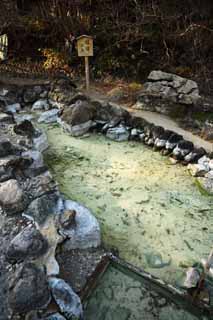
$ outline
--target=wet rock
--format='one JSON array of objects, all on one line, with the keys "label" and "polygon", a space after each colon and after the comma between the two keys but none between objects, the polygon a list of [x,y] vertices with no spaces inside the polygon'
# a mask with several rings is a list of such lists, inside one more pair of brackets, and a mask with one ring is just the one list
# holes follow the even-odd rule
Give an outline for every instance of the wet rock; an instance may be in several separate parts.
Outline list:
[{"label": "wet rock", "polygon": [[174,134],[173,132],[169,130],[165,130],[160,136],[156,138],[154,144],[157,149],[161,149],[165,147],[166,146],[166,142],[168,141],[172,134]]},{"label": "wet rock", "polygon": [[47,195],[51,193],[56,192],[58,191],[57,187],[57,183],[54,180],[51,174],[48,171],[44,173],[26,180],[23,185],[23,190],[29,195],[31,199],[35,199],[40,197],[46,194]]},{"label": "wet rock", "polygon": [[171,260],[170,258],[167,262],[163,261],[162,255],[158,253],[146,253],[145,256],[148,264],[150,268],[163,268],[170,265],[171,264]]},{"label": "wet rock", "polygon": [[41,99],[37,101],[33,104],[32,109],[32,111],[41,110],[48,110],[49,108],[49,104],[47,100]]},{"label": "wet rock", "polygon": [[209,167],[210,159],[208,156],[205,155],[198,160],[198,164],[202,165],[206,167],[206,170],[210,170],[210,165]]},{"label": "wet rock", "polygon": [[8,215],[11,215],[16,214],[21,212],[25,209],[27,204],[26,201],[23,191],[20,186],[17,180],[12,179],[5,182],[1,183],[0,184],[0,204],[4,210]]},{"label": "wet rock", "polygon": [[190,172],[192,176],[197,177],[201,177],[205,176],[205,175],[208,171],[208,169],[206,168],[207,167],[201,164],[189,164],[188,167],[187,167]]},{"label": "wet rock", "polygon": [[83,310],[80,299],[72,289],[64,280],[57,278],[51,277],[49,280],[49,284],[51,291],[52,294],[55,301],[59,307],[61,312],[67,317],[65,318],[71,319],[75,318],[76,319],[83,319]]},{"label": "wet rock", "polygon": [[45,112],[41,114],[41,115],[38,120],[39,123],[43,123],[42,122],[46,123],[50,123],[57,122],[58,118],[59,110],[57,109],[52,109],[50,110]]},{"label": "wet rock", "polygon": [[165,146],[166,150],[171,151],[175,148],[180,141],[184,139],[183,138],[182,136],[175,133],[171,135],[167,141]]},{"label": "wet rock", "polygon": [[32,310],[40,309],[48,305],[51,299],[45,272],[41,269],[31,263],[29,263],[20,266],[12,278],[10,282],[10,289],[9,300],[10,306],[14,313],[26,313]]},{"label": "wet rock", "polygon": [[198,180],[201,186],[208,194],[213,195],[213,180],[205,177],[198,177]]},{"label": "wet rock", "polygon": [[44,318],[44,320],[66,320],[62,315],[58,313],[56,313],[49,315],[49,316]]},{"label": "wet rock", "polygon": [[68,211],[76,211],[75,220],[75,225],[73,225],[69,228],[61,226],[58,232],[68,239],[65,244],[65,250],[76,249],[84,249],[94,247],[98,247],[101,242],[100,231],[100,227],[98,222],[89,210],[76,202],[70,200],[66,200],[64,204],[65,208],[65,212]]},{"label": "wet rock", "polygon": [[95,110],[94,106],[86,101],[82,101],[78,100],[75,104],[70,106],[70,107],[65,109],[61,117],[61,123],[59,120],[59,124],[61,124],[65,130],[67,130],[71,135],[75,136],[79,136],[84,134],[87,133],[92,126],[93,125],[93,121],[95,114]]},{"label": "wet rock", "polygon": [[187,163],[194,163],[198,161],[201,157],[205,155],[206,152],[205,149],[201,148],[195,148],[195,149],[191,151],[188,155],[185,156],[184,161]]},{"label": "wet rock", "polygon": [[125,127],[121,125],[119,127],[111,128],[108,129],[106,134],[107,138],[111,139],[112,140],[120,142],[123,141],[127,141],[129,138],[130,134],[126,127]]},{"label": "wet rock", "polygon": [[14,117],[16,123],[19,124],[25,120],[31,121],[34,117],[33,115],[29,114],[15,114]]},{"label": "wet rock", "polygon": [[46,194],[32,201],[28,207],[25,211],[25,214],[32,217],[37,223],[42,224],[44,223],[49,215],[53,215],[59,212],[59,206],[58,208],[59,202],[59,196],[56,192],[51,194]]},{"label": "wet rock", "polygon": [[35,134],[35,129],[31,122],[29,120],[25,120],[21,122],[20,123],[15,125],[14,128],[14,132],[19,135],[30,137],[30,138],[34,136]]},{"label": "wet rock", "polygon": [[14,114],[12,113],[18,113],[16,112],[21,111],[21,105],[18,103],[17,103],[10,105],[6,106],[6,112]]},{"label": "wet rock", "polygon": [[29,168],[34,168],[32,169],[43,167],[44,163],[42,154],[41,153],[41,152],[34,150],[28,150],[30,151],[26,151],[22,153],[23,158],[24,157],[28,157],[32,159],[33,161],[33,162],[30,166]]},{"label": "wet rock", "polygon": [[178,143],[176,147],[175,147],[173,151],[173,155],[175,158],[175,159],[179,160],[183,160],[185,156],[191,152],[194,148],[194,146],[192,142],[184,140],[183,140],[179,142]]},{"label": "wet rock", "polygon": [[0,138],[0,157],[5,157],[9,155],[15,155],[17,153],[17,149],[13,146],[9,139],[4,138]]},{"label": "wet rock", "polygon": [[43,254],[47,251],[48,245],[47,241],[46,240],[42,235],[39,230],[35,228],[35,226],[30,225],[21,231],[11,242],[7,251],[7,259],[10,261],[20,261],[31,258],[36,258]]},{"label": "wet rock", "polygon": [[47,137],[45,133],[43,132],[41,132],[40,135],[33,139],[33,144],[35,149],[41,152],[45,151],[49,146]]},{"label": "wet rock", "polygon": [[1,112],[0,113],[0,125],[1,123],[6,124],[11,124],[13,123],[13,119],[12,115],[9,115],[5,113]]}]

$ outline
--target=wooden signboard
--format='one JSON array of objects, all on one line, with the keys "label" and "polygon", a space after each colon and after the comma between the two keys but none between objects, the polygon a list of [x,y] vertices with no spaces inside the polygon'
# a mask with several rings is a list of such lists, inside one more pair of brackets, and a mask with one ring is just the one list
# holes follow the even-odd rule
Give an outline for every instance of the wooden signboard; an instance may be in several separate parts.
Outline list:
[{"label": "wooden signboard", "polygon": [[86,89],[89,90],[89,57],[93,56],[93,39],[91,36],[83,35],[77,38],[77,44],[78,56],[81,57],[85,57],[85,65],[86,83]]},{"label": "wooden signboard", "polygon": [[7,59],[8,47],[8,37],[5,33],[4,35],[1,35],[0,38],[0,61],[3,61]]}]

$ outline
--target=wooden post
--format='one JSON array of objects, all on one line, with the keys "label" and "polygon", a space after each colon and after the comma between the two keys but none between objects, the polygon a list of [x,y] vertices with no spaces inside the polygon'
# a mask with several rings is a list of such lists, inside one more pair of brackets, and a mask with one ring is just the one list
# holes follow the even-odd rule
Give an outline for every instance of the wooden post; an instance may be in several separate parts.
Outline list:
[{"label": "wooden post", "polygon": [[86,83],[86,90],[88,91],[90,86],[89,71],[89,57],[87,56],[85,56],[85,69]]}]

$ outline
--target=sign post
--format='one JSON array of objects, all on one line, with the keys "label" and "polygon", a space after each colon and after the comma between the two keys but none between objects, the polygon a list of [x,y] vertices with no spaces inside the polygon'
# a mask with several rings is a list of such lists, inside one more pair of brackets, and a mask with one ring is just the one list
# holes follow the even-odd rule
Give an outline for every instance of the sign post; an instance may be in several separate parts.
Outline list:
[{"label": "sign post", "polygon": [[4,35],[1,35],[0,38],[0,61],[3,61],[7,59],[8,47],[8,37],[5,33]]},{"label": "sign post", "polygon": [[85,67],[86,85],[86,90],[89,90],[90,85],[89,66],[89,57],[93,56],[93,39],[91,36],[83,35],[77,38],[77,42],[78,56],[81,57],[85,57]]}]

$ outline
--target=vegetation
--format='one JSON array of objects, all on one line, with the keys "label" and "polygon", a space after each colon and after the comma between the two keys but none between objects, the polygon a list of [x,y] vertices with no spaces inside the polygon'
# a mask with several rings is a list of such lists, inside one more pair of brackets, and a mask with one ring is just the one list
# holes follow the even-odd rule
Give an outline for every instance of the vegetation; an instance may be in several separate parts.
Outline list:
[{"label": "vegetation", "polygon": [[89,34],[93,36],[95,41],[95,56],[93,60],[93,75],[98,76],[103,76],[107,73],[120,76],[142,79],[147,76],[148,72],[154,68],[174,72],[183,76],[194,78],[202,83],[211,92],[213,53],[213,0],[117,0],[106,0],[102,1],[94,0],[2,0],[0,16],[0,33],[8,32],[10,41],[10,56],[23,59],[29,56],[38,61],[45,61],[47,50],[55,54],[52,58],[57,65],[57,59],[73,68],[79,65],[81,59],[77,58],[75,50],[69,51],[66,61],[61,60],[59,52],[65,52],[65,40],[71,34],[76,37],[82,34]]}]

